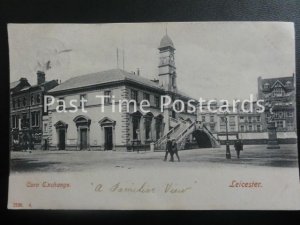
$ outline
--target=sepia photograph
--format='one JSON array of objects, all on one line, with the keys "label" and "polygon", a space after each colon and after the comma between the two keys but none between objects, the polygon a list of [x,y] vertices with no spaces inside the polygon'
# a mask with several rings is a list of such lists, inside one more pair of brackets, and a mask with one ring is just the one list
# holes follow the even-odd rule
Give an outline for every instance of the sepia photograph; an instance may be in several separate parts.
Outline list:
[{"label": "sepia photograph", "polygon": [[10,75],[10,108],[9,123],[10,165],[8,209],[122,209],[137,210],[146,209],[161,210],[188,209],[241,210],[259,209],[290,210],[300,209],[299,167],[297,142],[295,40],[294,24],[287,22],[162,22],[158,23],[50,24],[8,24]]}]

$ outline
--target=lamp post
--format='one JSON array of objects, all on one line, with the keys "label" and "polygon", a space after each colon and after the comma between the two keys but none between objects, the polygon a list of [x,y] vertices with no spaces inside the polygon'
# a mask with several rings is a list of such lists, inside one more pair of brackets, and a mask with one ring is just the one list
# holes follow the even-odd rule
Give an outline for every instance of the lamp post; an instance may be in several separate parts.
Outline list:
[{"label": "lamp post", "polygon": [[225,112],[225,123],[226,127],[225,125],[226,129],[226,159],[231,159],[230,147],[229,143],[228,134],[228,120],[227,118],[228,112]]}]

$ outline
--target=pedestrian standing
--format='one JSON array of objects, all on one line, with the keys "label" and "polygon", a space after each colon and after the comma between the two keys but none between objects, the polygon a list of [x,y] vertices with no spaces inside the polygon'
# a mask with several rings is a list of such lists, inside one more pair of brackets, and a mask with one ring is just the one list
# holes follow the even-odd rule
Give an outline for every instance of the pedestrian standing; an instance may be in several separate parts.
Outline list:
[{"label": "pedestrian standing", "polygon": [[166,150],[164,160],[165,162],[167,159],[169,153],[171,156],[170,162],[171,161],[173,160],[174,161],[173,159],[172,146],[172,139],[171,141],[169,134],[167,137],[166,148]]},{"label": "pedestrian standing", "polygon": [[[172,159],[174,154],[175,154],[178,160],[179,163],[180,161],[180,157],[179,159],[177,144],[175,139],[173,139],[172,142]],[[174,159],[173,160],[174,162]]]}]

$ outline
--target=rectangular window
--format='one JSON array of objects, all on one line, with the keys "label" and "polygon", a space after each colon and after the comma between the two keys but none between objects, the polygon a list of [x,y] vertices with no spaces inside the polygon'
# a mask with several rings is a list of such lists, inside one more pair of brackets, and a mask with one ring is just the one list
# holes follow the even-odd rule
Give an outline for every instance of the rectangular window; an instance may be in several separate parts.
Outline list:
[{"label": "rectangular window", "polygon": [[143,98],[144,100],[148,100],[150,103],[150,94],[146,93],[143,93]]},{"label": "rectangular window", "polygon": [[160,97],[156,96],[155,97],[155,106],[159,108],[160,106]]},{"label": "rectangular window", "polygon": [[210,126],[210,131],[213,132],[215,131],[215,126],[216,125],[212,124]]},{"label": "rectangular window", "polygon": [[46,122],[44,125],[44,132],[47,132],[48,130],[48,124]]},{"label": "rectangular window", "polygon": [[34,95],[31,95],[31,99],[30,102],[31,100],[31,105],[34,105]]},{"label": "rectangular window", "polygon": [[287,116],[289,117],[293,117],[293,112],[287,112]]},{"label": "rectangular window", "polygon": [[12,128],[16,128],[16,116],[14,114],[12,117]]},{"label": "rectangular window", "polygon": [[202,122],[205,122],[206,119],[205,116],[202,116]]},{"label": "rectangular window", "polygon": [[277,121],[277,128],[284,128],[284,126],[283,121]]},{"label": "rectangular window", "polygon": [[17,100],[13,99],[13,109],[17,108],[16,107],[16,101]]},{"label": "rectangular window", "polygon": [[17,102],[17,106],[19,109],[20,105],[20,99],[18,97]]},{"label": "rectangular window", "polygon": [[58,110],[61,111],[63,110],[64,98],[65,97],[61,97],[59,98],[60,102],[59,100],[59,106]]},{"label": "rectangular window", "polygon": [[242,126],[240,128],[242,133],[243,131],[244,133],[244,126]]},{"label": "rectangular window", "polygon": [[110,104],[111,102],[112,94],[110,90],[106,90],[108,91],[104,91],[104,97],[105,95],[104,103],[106,104]]},{"label": "rectangular window", "polygon": [[138,92],[135,90],[131,90],[131,99],[136,101],[137,104],[138,102]]},{"label": "rectangular window", "polygon": [[259,125],[257,125],[257,132],[260,132],[261,130],[261,126]]},{"label": "rectangular window", "polygon": [[39,126],[40,118],[39,119],[40,113],[41,112],[31,112],[31,125],[34,126]]},{"label": "rectangular window", "polygon": [[248,130],[250,132],[252,132],[252,125],[249,125]]},{"label": "rectangular window", "polygon": [[253,122],[252,121],[252,117],[249,116],[248,119],[249,123]]},{"label": "rectangular window", "polygon": [[[82,103],[83,100],[87,100],[86,95],[87,94],[81,94],[80,97],[80,107],[82,107]],[[86,101],[83,102],[84,104],[84,108],[86,105]]]},{"label": "rectangular window", "polygon": [[214,116],[210,116],[210,122],[214,122]]},{"label": "rectangular window", "polygon": [[259,116],[256,117],[257,122],[260,122],[261,121],[261,117]]},{"label": "rectangular window", "polygon": [[240,116],[240,121],[244,121],[244,117],[242,116]]}]

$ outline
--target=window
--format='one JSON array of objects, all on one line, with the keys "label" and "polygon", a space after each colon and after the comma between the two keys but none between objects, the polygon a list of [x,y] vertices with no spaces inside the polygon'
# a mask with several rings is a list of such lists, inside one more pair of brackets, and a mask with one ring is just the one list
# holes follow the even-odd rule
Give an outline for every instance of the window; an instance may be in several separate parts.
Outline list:
[{"label": "window", "polygon": [[155,122],[156,132],[156,139],[157,141],[160,137],[161,139],[162,124],[162,119],[158,118],[157,117]]},{"label": "window", "polygon": [[19,126],[19,116],[17,115],[13,115],[12,118],[12,128],[18,128]]},{"label": "window", "polygon": [[159,108],[160,106],[160,98],[157,96],[155,96],[155,106]]},{"label": "window", "polygon": [[138,92],[135,90],[131,90],[131,99],[136,101],[137,104],[138,102]]},{"label": "window", "polygon": [[214,124],[210,124],[210,131],[213,132],[215,131],[215,125]]},{"label": "window", "polygon": [[23,113],[22,115],[22,119],[21,124],[22,122],[22,127],[29,127],[29,122],[27,118],[27,113]]},{"label": "window", "polygon": [[23,105],[25,108],[26,104],[26,98],[24,96],[23,101]]},{"label": "window", "polygon": [[202,122],[205,122],[205,116],[202,116]]},{"label": "window", "polygon": [[147,116],[146,118],[145,116],[145,139],[148,140],[152,137],[150,137],[151,131],[151,129],[152,117]]},{"label": "window", "polygon": [[111,103],[112,95],[111,91],[109,90],[105,91],[104,92],[104,97],[105,95],[104,102],[106,104],[110,104]]},{"label": "window", "polygon": [[283,118],[283,112],[279,112],[279,118]]},{"label": "window", "polygon": [[64,97],[60,97],[59,100],[59,105],[58,110],[61,111],[64,109]]},{"label": "window", "polygon": [[41,101],[40,96],[38,93],[36,96],[36,102],[38,105]]},{"label": "window", "polygon": [[252,121],[252,117],[249,116],[248,119],[249,123],[253,122]]},{"label": "window", "polygon": [[257,122],[260,122],[261,121],[261,117],[259,116],[256,117]]},{"label": "window", "polygon": [[291,87],[292,85],[291,81],[287,81],[286,84],[287,87]]},{"label": "window", "polygon": [[252,125],[249,125],[248,130],[250,132],[252,132]]},{"label": "window", "polygon": [[34,103],[34,97],[35,96],[31,95],[31,105],[35,104]]},{"label": "window", "polygon": [[20,99],[18,97],[17,102],[17,106],[19,109],[20,105]]},{"label": "window", "polygon": [[16,107],[16,101],[17,100],[13,99],[13,109],[17,108]]},{"label": "window", "polygon": [[146,93],[143,93],[143,98],[144,100],[148,100],[150,103],[150,94]]},{"label": "window", "polygon": [[257,132],[260,132],[261,130],[261,126],[259,125],[257,125]]},{"label": "window", "polygon": [[210,122],[214,122],[214,116],[210,116]]},{"label": "window", "polygon": [[277,128],[284,128],[284,126],[283,121],[277,121]]},{"label": "window", "polygon": [[243,124],[240,128],[241,132],[244,132],[244,127]]},{"label": "window", "polygon": [[[86,105],[86,101],[84,101],[88,98],[86,98],[86,94],[81,94],[80,97],[80,107],[82,107],[82,102],[84,105],[83,104],[84,108]],[[105,100],[104,99],[104,101],[105,101]]]},{"label": "window", "polygon": [[284,92],[283,88],[279,87],[275,87],[273,91],[273,96],[280,97],[280,96],[284,96]]},{"label": "window", "polygon": [[230,131],[235,131],[235,126],[230,126]]},{"label": "window", "polygon": [[225,123],[225,117],[220,117],[220,121],[221,123]]},{"label": "window", "polygon": [[264,89],[268,89],[270,87],[269,83],[266,83],[263,85]]},{"label": "window", "polygon": [[244,117],[242,116],[240,116],[240,120],[243,121],[244,121]]},{"label": "window", "polygon": [[40,119],[39,121],[40,112],[39,111],[37,112],[31,112],[31,125],[34,126],[39,126]]},{"label": "window", "polygon": [[140,117],[136,116],[133,116],[132,118],[133,134],[133,140],[138,140],[139,138],[139,131]]},{"label": "window", "polygon": [[287,117],[293,117],[293,112],[287,112]]},{"label": "window", "polygon": [[293,122],[289,121],[287,123],[287,129],[289,130],[293,130],[294,129]]},{"label": "window", "polygon": [[48,124],[46,122],[44,125],[44,132],[47,132],[48,130]]}]

